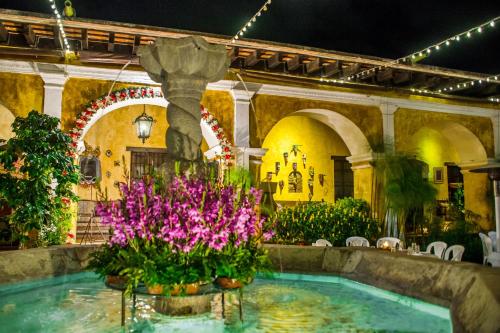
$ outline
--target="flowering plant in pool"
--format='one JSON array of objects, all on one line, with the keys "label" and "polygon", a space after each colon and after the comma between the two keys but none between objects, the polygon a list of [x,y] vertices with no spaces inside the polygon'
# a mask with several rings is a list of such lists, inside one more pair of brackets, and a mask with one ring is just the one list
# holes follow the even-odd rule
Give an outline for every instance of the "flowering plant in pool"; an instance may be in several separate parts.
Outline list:
[{"label": "flowering plant in pool", "polygon": [[[121,260],[122,268],[118,274],[128,277],[128,292],[142,282],[151,285],[159,285],[166,286],[163,291],[167,293],[177,285],[183,285],[211,280],[217,273],[228,272],[231,278],[251,278],[265,263],[265,254],[258,241],[263,234],[263,221],[253,207],[260,202],[260,192],[254,189],[245,192],[232,186],[221,186],[194,178],[175,177],[162,194],[156,191],[153,181],[134,181],[131,185],[121,184],[122,201],[98,205],[98,213],[102,218],[102,222],[110,226],[112,234],[108,247],[119,246],[119,253],[114,260]],[[231,262],[229,256],[236,254],[236,264]],[[247,264],[237,270],[238,263]],[[221,269],[230,266],[234,269]]]}]

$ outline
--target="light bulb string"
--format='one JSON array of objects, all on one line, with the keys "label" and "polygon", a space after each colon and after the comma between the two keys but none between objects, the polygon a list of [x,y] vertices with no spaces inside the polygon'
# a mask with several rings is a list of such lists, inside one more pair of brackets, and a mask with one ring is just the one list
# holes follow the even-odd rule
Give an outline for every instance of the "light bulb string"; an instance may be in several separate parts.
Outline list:
[{"label": "light bulb string", "polygon": [[[69,43],[64,29],[61,17],[61,13],[59,12],[55,3],[55,0],[49,0],[50,5],[56,18],[56,22],[60,33],[63,40],[63,45],[60,46],[64,49],[63,50],[68,52],[71,51]],[[55,39],[59,36],[54,35],[54,39]]]},{"label": "light bulb string", "polygon": [[261,16],[262,12],[263,12],[267,11],[272,2],[272,0],[266,0],[264,3],[256,13],[251,17],[231,39],[231,43],[235,43],[240,37],[242,37],[247,30],[249,28],[256,22],[257,18]]},{"label": "light bulb string", "polygon": [[441,88],[435,91],[432,92],[439,93],[450,91],[455,91],[458,89],[462,89],[474,86],[477,84],[480,85],[485,82],[489,83],[491,82],[496,83],[500,83],[498,80],[500,78],[500,74],[495,74],[497,75],[491,75],[482,79],[470,80],[466,82],[458,83],[459,84],[450,85],[444,88]]},{"label": "light bulb string", "polygon": [[[495,27],[496,22],[500,20],[500,16],[496,17],[478,25],[450,37],[444,39],[438,42],[421,49],[408,55],[401,57],[389,62],[388,65],[392,64],[403,63],[409,61],[413,64],[427,57],[435,51],[439,51],[443,45],[450,46],[453,42],[458,43],[462,37],[466,36],[467,38],[471,38],[474,32],[478,33],[482,33],[487,27],[491,28]],[[350,80],[361,77],[371,72],[375,72],[376,70],[388,67],[387,64],[383,66],[379,66],[369,69],[360,72],[343,78]]]}]

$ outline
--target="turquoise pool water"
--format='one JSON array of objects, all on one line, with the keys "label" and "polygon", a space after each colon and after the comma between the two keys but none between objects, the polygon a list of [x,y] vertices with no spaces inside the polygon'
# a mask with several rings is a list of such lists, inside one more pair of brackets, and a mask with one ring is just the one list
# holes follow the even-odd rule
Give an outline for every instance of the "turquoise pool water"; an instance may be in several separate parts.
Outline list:
[{"label": "turquoise pool water", "polygon": [[[426,303],[338,277],[282,273],[275,275],[274,279],[256,279],[253,284],[245,288],[243,304],[244,322],[239,321],[236,293],[226,295],[226,317],[224,321],[217,312],[191,317],[170,317],[154,312],[153,297],[138,297],[135,316],[131,318],[131,301],[127,300],[127,313],[126,332],[301,332],[452,332],[448,309]],[[0,287],[0,332],[72,332],[120,332],[121,293],[106,288],[101,280],[91,273],[81,273],[68,276]]]}]

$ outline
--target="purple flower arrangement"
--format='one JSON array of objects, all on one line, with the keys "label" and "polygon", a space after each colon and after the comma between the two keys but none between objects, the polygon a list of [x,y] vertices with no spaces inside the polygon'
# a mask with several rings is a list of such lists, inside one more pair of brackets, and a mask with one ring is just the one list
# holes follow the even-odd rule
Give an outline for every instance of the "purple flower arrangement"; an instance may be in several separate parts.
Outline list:
[{"label": "purple flower arrangement", "polygon": [[[251,279],[257,270],[264,268],[267,263],[266,253],[260,246],[261,239],[266,240],[272,238],[272,231],[263,230],[265,219],[260,217],[257,208],[261,199],[261,191],[253,188],[246,192],[240,188],[230,185],[222,186],[194,178],[176,177],[167,187],[163,194],[156,192],[154,181],[133,181],[130,186],[124,183],[120,185],[123,200],[107,204],[98,204],[97,212],[104,224],[110,226],[111,234],[108,246],[119,250],[121,261],[121,275],[127,275],[136,285],[140,282],[159,283],[165,285],[172,285],[214,278],[225,272],[232,278]],[[238,268],[239,264],[247,267]],[[172,267],[177,268],[172,272]]]}]

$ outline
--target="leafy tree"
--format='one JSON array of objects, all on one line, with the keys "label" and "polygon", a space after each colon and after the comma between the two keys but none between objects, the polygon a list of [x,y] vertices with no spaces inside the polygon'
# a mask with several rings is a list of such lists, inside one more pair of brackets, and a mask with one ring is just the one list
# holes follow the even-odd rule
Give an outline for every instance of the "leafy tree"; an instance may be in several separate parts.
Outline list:
[{"label": "leafy tree", "polygon": [[4,151],[0,151],[0,163],[7,172],[0,174],[0,194],[14,211],[9,220],[13,228],[14,236],[24,244],[29,240],[28,233],[34,230],[38,231],[40,242],[36,245],[46,245],[59,244],[65,240],[69,229],[69,204],[77,199],[72,190],[73,185],[78,183],[78,177],[77,167],[74,163],[74,153],[71,147],[72,139],[58,128],[59,119],[32,110],[26,118],[17,117],[11,126],[15,136],[7,141]]},{"label": "leafy tree", "polygon": [[395,237],[399,237],[404,240],[405,226],[406,220],[410,211],[422,208],[423,206],[434,202],[437,192],[435,188],[428,180],[423,177],[423,167],[422,163],[406,155],[394,154],[387,154],[382,158],[377,160],[375,166],[376,171],[378,175],[383,181],[383,194],[385,198],[385,212],[386,231]]}]

